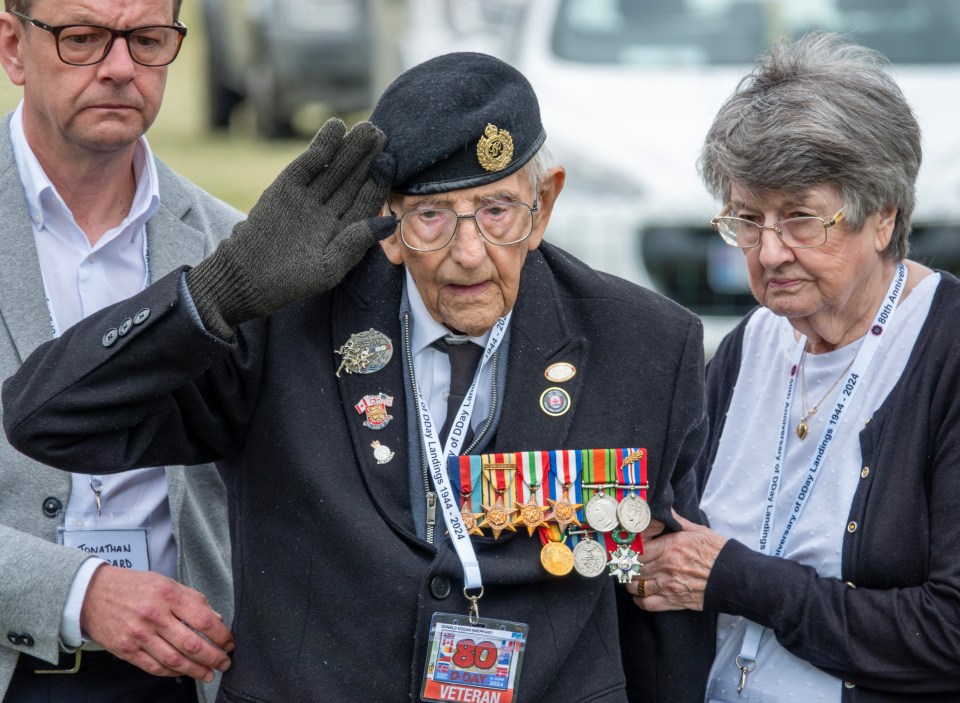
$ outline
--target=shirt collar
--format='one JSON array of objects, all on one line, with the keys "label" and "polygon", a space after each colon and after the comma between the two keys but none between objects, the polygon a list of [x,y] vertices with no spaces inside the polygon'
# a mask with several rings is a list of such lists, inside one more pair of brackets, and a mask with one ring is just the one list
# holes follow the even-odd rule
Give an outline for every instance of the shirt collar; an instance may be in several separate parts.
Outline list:
[{"label": "shirt collar", "polygon": [[[23,101],[21,101],[10,119],[10,134],[14,155],[24,190],[28,212],[36,228],[41,230],[52,208],[59,208],[66,213],[70,212],[44,171],[26,138],[23,123]],[[141,136],[136,145],[133,161],[137,187],[129,213],[121,225],[114,229],[121,231],[129,226],[143,224],[154,214],[159,205],[160,198],[158,178],[153,154],[145,137]]]},{"label": "shirt collar", "polygon": [[[411,342],[414,355],[418,354],[439,338],[450,335],[451,331],[444,325],[436,321],[428,311],[421,297],[418,289],[410,271],[405,268],[406,282],[406,291],[413,322],[413,328]],[[485,349],[490,336],[490,329],[478,337],[468,337],[472,341]]]}]

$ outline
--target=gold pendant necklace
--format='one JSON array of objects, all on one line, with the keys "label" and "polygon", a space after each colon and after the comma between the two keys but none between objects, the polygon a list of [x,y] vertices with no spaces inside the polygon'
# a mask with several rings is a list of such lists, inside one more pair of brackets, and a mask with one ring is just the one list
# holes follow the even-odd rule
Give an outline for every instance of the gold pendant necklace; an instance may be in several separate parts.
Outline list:
[{"label": "gold pendant necklace", "polygon": [[[818,402],[803,414],[796,428],[796,432],[799,439],[802,440],[808,435],[809,429],[807,419],[819,411],[822,404],[833,391],[851,368],[856,358],[856,354],[854,357]],[[800,363],[801,385],[801,393],[803,406],[807,407],[805,384],[805,361],[807,353],[805,349]]]}]

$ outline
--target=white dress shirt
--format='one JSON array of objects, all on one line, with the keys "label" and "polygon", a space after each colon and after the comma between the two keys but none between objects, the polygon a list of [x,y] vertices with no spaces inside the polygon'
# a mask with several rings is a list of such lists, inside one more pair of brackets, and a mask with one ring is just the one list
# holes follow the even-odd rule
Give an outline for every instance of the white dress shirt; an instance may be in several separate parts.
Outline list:
[{"label": "white dress shirt", "polygon": [[[128,215],[118,226],[108,231],[92,246],[42,168],[26,139],[23,127],[23,105],[21,101],[10,122],[12,144],[32,225],[50,317],[51,336],[55,336],[90,314],[142,291],[149,281],[146,235],[146,223],[159,206],[158,180],[152,153],[144,137],[136,145],[134,165],[137,187]],[[101,499],[103,510],[133,516],[147,529],[147,549],[151,570],[177,578],[177,551],[172,533],[166,476],[163,467],[96,476],[102,484]],[[68,646],[79,646],[81,642],[79,614],[89,581],[97,567],[106,562],[93,558],[86,561],[76,576],[65,607],[61,627],[61,638]],[[72,473],[72,488],[66,508],[67,514],[96,513],[97,507],[90,476]]]},{"label": "white dress shirt", "polygon": [[[448,355],[432,346],[433,342],[452,333],[448,328],[434,319],[427,310],[411,274],[406,270],[407,295],[413,320],[411,342],[417,383],[430,411],[431,416],[437,427],[442,427],[446,416],[451,374]],[[485,422],[491,410],[492,400],[492,363],[488,363],[481,372],[471,425],[475,431]],[[490,330],[478,337],[469,337],[470,341],[485,349],[490,336]]]}]

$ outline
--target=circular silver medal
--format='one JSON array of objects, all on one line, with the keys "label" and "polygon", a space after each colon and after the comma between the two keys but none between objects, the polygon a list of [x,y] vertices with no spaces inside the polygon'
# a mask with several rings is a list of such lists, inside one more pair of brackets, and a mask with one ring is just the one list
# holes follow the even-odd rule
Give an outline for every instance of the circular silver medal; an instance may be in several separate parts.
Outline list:
[{"label": "circular silver medal", "polygon": [[645,500],[638,495],[631,493],[622,499],[617,508],[617,516],[621,525],[628,531],[637,533],[641,532],[649,525],[651,518],[651,512],[649,506]]},{"label": "circular silver medal", "polygon": [[607,557],[604,548],[599,541],[589,539],[580,541],[573,549],[574,567],[577,572],[586,577],[594,577],[604,573],[607,567]]},{"label": "circular silver medal", "polygon": [[603,492],[598,492],[592,496],[585,507],[585,517],[591,528],[604,533],[614,530],[617,526],[617,502],[613,497]]}]

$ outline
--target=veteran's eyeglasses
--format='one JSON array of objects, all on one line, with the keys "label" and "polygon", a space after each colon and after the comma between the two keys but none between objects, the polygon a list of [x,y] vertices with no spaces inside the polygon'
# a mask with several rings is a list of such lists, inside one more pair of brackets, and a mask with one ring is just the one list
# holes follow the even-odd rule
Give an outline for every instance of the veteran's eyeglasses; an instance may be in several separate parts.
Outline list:
[{"label": "veteran's eyeglasses", "polygon": [[413,251],[428,252],[443,249],[454,240],[461,220],[474,220],[478,231],[485,241],[496,246],[508,246],[520,243],[529,237],[533,229],[533,214],[539,210],[536,198],[532,206],[519,202],[496,202],[481,206],[472,215],[461,215],[451,209],[425,206],[414,209],[400,216],[400,236],[404,245]]},{"label": "veteran's eyeglasses", "polygon": [[53,35],[60,60],[68,65],[77,66],[93,65],[102,61],[108,56],[117,38],[124,39],[132,60],[141,65],[151,67],[165,66],[173,62],[178,54],[187,30],[183,24],[165,25],[149,25],[120,30],[96,25],[74,24],[53,26],[11,9],[10,13]]},{"label": "veteran's eyeglasses", "polygon": [[772,229],[780,238],[783,243],[794,249],[813,248],[820,246],[827,241],[827,230],[839,222],[844,218],[843,207],[829,220],[814,216],[795,217],[782,220],[768,226],[747,219],[725,215],[730,210],[729,205],[721,214],[711,220],[711,224],[716,230],[726,244],[743,249],[753,248],[759,245],[763,230]]}]

